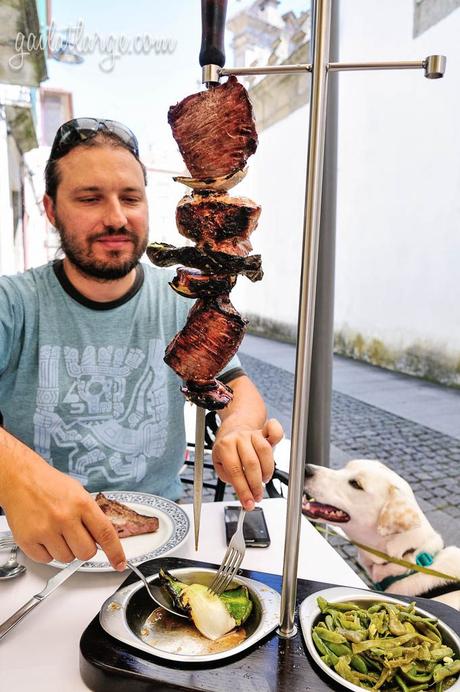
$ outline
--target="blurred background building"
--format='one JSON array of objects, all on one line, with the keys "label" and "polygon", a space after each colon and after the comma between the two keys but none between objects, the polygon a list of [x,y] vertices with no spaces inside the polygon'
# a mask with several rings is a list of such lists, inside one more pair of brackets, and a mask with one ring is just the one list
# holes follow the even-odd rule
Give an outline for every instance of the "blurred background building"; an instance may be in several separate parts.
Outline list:
[{"label": "blurred background building", "polygon": [[[458,313],[460,274],[457,267],[460,254],[460,180],[459,93],[460,55],[460,0],[389,0],[383,3],[366,0],[340,1],[340,60],[418,60],[431,53],[447,54],[447,71],[444,79],[431,83],[418,72],[363,72],[332,74],[330,79],[339,79],[335,318],[335,351],[382,366],[452,385],[460,386],[460,319]],[[286,75],[252,78],[247,84],[255,110],[260,143],[257,154],[250,159],[248,176],[237,189],[262,205],[261,221],[252,238],[255,250],[264,256],[265,281],[253,285],[241,280],[234,291],[235,303],[244,310],[256,332],[282,339],[296,338],[308,119],[310,77]],[[280,14],[278,0],[256,1],[228,21],[234,54],[226,63],[253,65],[309,62],[309,12]]]},{"label": "blurred background building", "polygon": [[38,146],[38,127],[37,98],[39,86],[47,77],[45,52],[41,49],[31,52],[23,57],[23,64],[20,69],[14,69],[19,65],[18,60],[17,42],[19,34],[40,36],[40,20],[35,0],[7,0],[0,5],[0,273],[11,273],[24,266],[25,240],[27,221],[26,203],[27,189],[32,183],[32,175],[26,161],[26,154]]},{"label": "blurred background building", "polygon": [[43,84],[48,78],[47,62],[51,59],[65,60],[67,56],[64,50],[59,56],[51,54],[48,46],[47,35],[51,14],[51,1],[47,0],[2,0],[0,7],[0,165],[2,169],[0,173],[0,274],[9,274],[42,264],[53,258],[56,252],[56,237],[45,216],[42,201],[44,191],[43,172],[53,137],[59,124],[72,117],[72,94],[65,90],[47,89]]}]

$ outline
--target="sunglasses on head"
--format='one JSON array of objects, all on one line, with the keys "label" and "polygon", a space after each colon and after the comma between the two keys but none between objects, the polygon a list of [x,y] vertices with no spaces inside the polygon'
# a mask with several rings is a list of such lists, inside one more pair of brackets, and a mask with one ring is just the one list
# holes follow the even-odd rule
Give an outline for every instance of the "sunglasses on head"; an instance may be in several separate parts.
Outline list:
[{"label": "sunglasses on head", "polygon": [[65,155],[73,148],[79,144],[94,137],[100,133],[109,132],[117,136],[132,152],[137,157],[139,157],[139,148],[137,139],[131,130],[119,122],[111,120],[92,118],[76,118],[67,122],[60,126],[54,139],[50,154],[50,160],[57,159]]}]

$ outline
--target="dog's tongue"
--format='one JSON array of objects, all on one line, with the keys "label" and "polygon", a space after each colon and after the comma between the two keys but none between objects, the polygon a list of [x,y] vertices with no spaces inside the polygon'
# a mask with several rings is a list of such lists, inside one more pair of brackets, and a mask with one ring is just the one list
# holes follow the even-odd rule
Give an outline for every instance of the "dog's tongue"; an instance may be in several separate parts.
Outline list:
[{"label": "dog's tongue", "polygon": [[302,512],[311,519],[321,520],[332,522],[344,523],[350,521],[350,516],[345,512],[339,508],[314,501],[309,501],[304,499],[302,503]]}]

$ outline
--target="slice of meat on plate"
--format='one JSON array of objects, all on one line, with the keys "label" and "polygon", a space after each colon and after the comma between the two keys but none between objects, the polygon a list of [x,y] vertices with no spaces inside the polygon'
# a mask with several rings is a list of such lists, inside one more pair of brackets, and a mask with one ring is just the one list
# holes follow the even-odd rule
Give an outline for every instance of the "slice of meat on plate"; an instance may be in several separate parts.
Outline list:
[{"label": "slice of meat on plate", "polygon": [[96,502],[115,528],[120,538],[156,532],[159,527],[159,519],[155,517],[143,515],[121,503],[107,498],[103,493],[98,493],[96,497]]}]

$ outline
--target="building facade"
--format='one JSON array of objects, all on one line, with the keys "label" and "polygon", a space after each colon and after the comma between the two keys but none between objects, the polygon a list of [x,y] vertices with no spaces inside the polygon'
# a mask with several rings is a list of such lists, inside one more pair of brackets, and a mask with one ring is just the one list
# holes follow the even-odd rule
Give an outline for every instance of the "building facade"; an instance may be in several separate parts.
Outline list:
[{"label": "building facade", "polygon": [[[0,7],[0,274],[11,274],[23,269],[27,260],[27,205],[34,188],[32,172],[27,161],[27,154],[38,147],[38,124],[37,95],[40,84],[47,78],[45,49],[40,42],[41,26],[36,0],[5,0]],[[28,51],[23,45],[29,35],[38,38],[33,50]]]},{"label": "building facade", "polygon": [[[460,320],[456,306],[460,292],[460,277],[457,267],[460,248],[458,191],[460,184],[458,117],[460,102],[457,77],[460,69],[460,2],[436,3],[425,0],[355,0],[340,3],[340,59],[346,61],[420,59],[431,53],[447,54],[448,66],[444,79],[433,82],[424,79],[421,72],[361,72],[330,75],[339,81],[335,314],[335,339],[337,352],[379,365],[453,385],[460,386]],[[250,285],[241,278],[234,292],[235,302],[261,333],[292,339],[296,336],[308,125],[309,75],[267,76],[247,86],[255,108],[260,144],[256,155],[249,160],[249,174],[237,190],[263,205],[260,223],[252,238],[255,250],[263,255],[266,274],[262,284]],[[280,51],[280,63],[308,62],[309,44],[308,16],[293,17],[288,14],[271,21],[279,36],[265,52],[261,50],[258,64],[266,64],[273,52]],[[255,2],[227,24],[234,34],[235,57],[256,54],[249,44],[256,40],[256,32],[245,31],[245,13],[251,28],[265,3]],[[303,32],[303,43],[289,42],[289,30],[295,37]],[[286,57],[282,45],[293,48]],[[267,3],[276,13],[278,2]]]}]

